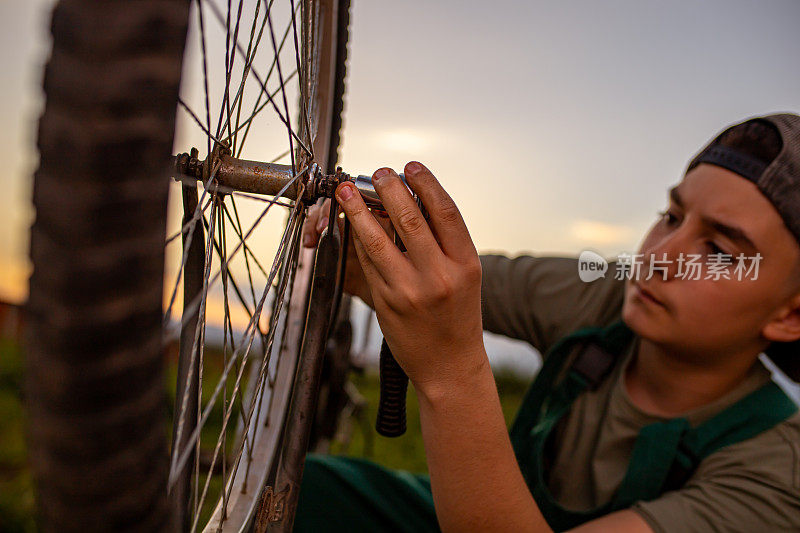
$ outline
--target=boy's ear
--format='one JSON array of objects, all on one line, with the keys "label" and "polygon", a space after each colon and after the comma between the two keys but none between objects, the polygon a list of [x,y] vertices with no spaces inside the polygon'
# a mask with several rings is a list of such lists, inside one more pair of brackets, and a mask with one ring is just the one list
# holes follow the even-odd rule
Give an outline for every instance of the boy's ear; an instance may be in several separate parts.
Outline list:
[{"label": "boy's ear", "polygon": [[800,293],[794,295],[772,320],[766,324],[762,330],[762,335],[767,339],[774,342],[792,342],[800,339]]}]

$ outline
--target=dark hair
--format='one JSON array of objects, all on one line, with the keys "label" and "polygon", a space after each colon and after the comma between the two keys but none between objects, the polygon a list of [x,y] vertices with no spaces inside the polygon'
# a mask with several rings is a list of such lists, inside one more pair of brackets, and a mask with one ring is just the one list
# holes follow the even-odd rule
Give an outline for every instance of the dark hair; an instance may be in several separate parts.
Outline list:
[{"label": "dark hair", "polygon": [[766,355],[788,376],[795,382],[800,382],[800,341],[792,342],[773,342],[765,351]]},{"label": "dark hair", "polygon": [[[773,124],[767,121],[755,119],[733,127],[721,134],[713,143],[728,147],[757,159],[768,165],[777,157],[782,148],[782,140],[779,132]],[[795,381],[800,381],[800,341],[786,343],[780,342],[773,342],[765,351],[772,361],[785,373]]]}]

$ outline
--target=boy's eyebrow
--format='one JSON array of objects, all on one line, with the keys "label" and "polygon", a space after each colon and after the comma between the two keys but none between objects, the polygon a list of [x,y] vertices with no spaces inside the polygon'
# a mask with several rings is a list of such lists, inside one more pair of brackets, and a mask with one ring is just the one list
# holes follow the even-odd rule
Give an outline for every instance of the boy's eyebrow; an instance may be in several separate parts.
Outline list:
[{"label": "boy's eyebrow", "polygon": [[684,204],[677,189],[678,189],[678,185],[669,188],[669,196],[671,201],[680,207],[684,207]]},{"label": "boy's eyebrow", "polygon": [[[702,222],[716,231],[742,246],[755,252],[759,251],[757,247],[744,231],[739,228],[725,224],[712,218],[701,216]],[[684,209],[684,203],[678,191],[677,185],[669,189],[669,196],[672,202]]]}]

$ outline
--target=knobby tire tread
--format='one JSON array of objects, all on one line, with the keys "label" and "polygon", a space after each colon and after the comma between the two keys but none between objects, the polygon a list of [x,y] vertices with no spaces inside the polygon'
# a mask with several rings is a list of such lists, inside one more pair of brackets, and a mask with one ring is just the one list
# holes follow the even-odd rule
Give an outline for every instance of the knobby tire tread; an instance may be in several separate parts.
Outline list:
[{"label": "knobby tire tread", "polygon": [[138,0],[100,3],[86,0],[61,0],[53,10],[50,27],[54,43],[43,81],[46,100],[38,131],[40,163],[34,177],[33,198],[36,215],[31,231],[30,255],[33,265],[27,309],[26,396],[29,414],[29,451],[37,486],[38,526],[44,531],[155,531],[172,529],[166,490],[167,468],[166,398],[161,330],[168,173],[189,7],[186,0]]}]

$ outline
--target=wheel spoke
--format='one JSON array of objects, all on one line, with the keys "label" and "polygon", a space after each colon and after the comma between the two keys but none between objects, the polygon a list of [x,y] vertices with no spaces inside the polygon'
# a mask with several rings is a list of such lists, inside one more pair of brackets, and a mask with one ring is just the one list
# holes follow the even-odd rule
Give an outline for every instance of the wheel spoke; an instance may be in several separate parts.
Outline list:
[{"label": "wheel spoke", "polygon": [[314,6],[314,11],[310,17],[310,26],[308,30],[313,37],[311,43],[307,48],[307,57],[304,66],[307,71],[305,78],[307,80],[308,94],[306,97],[312,106],[311,113],[311,133],[315,134],[318,126],[317,121],[318,100],[317,96],[319,65],[319,50],[316,45],[321,39],[321,28],[318,22],[320,18],[320,7],[319,3],[312,3]]},{"label": "wheel spoke", "polygon": [[[231,217],[230,212],[226,206],[225,212],[232,225],[233,229],[242,245],[245,252],[245,261],[249,279],[251,286],[253,285],[252,274],[249,263],[248,256],[252,257],[253,261],[265,277],[267,274],[257,257],[246,243],[244,240],[241,223],[237,207],[233,197],[231,197],[231,204],[233,207],[236,220],[234,221]],[[255,303],[255,295],[253,292],[253,300]]]},{"label": "wheel spoke", "polygon": [[[240,197],[261,202],[265,202],[269,203],[272,200],[262,197],[251,194],[238,191],[233,191],[232,195],[236,197]],[[288,208],[292,208],[294,204],[278,201],[272,201],[272,204]]]},{"label": "wheel spoke", "polygon": [[[213,180],[220,167],[220,163],[218,161],[204,185],[204,190],[199,200],[192,218],[188,223],[188,227],[186,231],[188,231],[187,239],[185,244],[180,265],[174,286],[171,295],[167,310],[164,315],[163,326],[166,330],[169,322],[176,297],[178,288],[188,256],[189,251],[194,234],[193,230],[197,222],[201,217],[204,210],[201,206],[204,199],[209,190],[209,186]],[[185,322],[189,319],[183,316],[181,327],[185,326]]]},{"label": "wheel spoke", "polygon": [[[222,360],[223,368],[227,362],[226,358],[228,345],[228,327],[230,324],[231,336],[231,343],[234,342],[233,338],[230,311],[228,299],[228,269],[226,266],[223,271],[223,306],[224,310],[223,327],[223,337]],[[227,237],[224,220],[221,208],[218,212],[219,221],[217,222],[220,228],[220,244],[217,249],[221,265],[226,265]],[[223,424],[222,429],[222,479],[226,480],[226,468],[227,424]],[[226,382],[223,392],[223,411],[227,413],[228,407],[228,385]],[[209,480],[214,470],[214,462],[212,459],[208,475]],[[223,508],[227,509],[227,500],[223,490]],[[244,446],[249,448],[249,443],[245,434]],[[230,0],[229,0],[228,17],[230,14]]]},{"label": "wheel spoke", "polygon": [[[291,27],[293,32],[293,36],[295,48],[296,70],[299,74],[300,98],[299,97],[300,105],[301,119],[304,123],[306,134],[304,137],[308,139],[309,145],[313,149],[313,143],[314,137],[310,125],[307,104],[307,99],[303,97],[307,91],[307,87],[305,83],[305,77],[302,72],[300,57],[300,48],[298,42],[298,37],[296,23],[296,12],[294,4],[294,0],[290,0],[291,10]],[[298,6],[301,4],[298,1]]]},{"label": "wheel spoke", "polygon": [[[187,441],[187,448],[180,454],[174,454],[169,480],[170,488],[174,483],[179,473],[188,460],[191,451],[189,447],[199,439],[200,431],[206,422],[217,399],[221,388],[226,383],[234,363],[241,357],[243,370],[252,345],[255,329],[255,323],[259,320],[266,297],[283,258],[288,242],[287,236],[292,235],[291,231],[299,218],[298,214],[303,212],[296,207],[290,220],[291,224],[287,225],[271,269],[269,278],[260,300],[243,336],[247,343],[241,343],[238,349],[232,355],[224,369],[218,383],[203,412],[200,421],[190,436]],[[234,384],[234,395],[240,384],[242,373],[239,373]],[[242,349],[245,344],[247,348],[242,355]]]},{"label": "wheel spoke", "polygon": [[[258,23],[258,16],[261,4],[257,2],[250,33],[247,49],[244,55],[244,64],[241,79],[234,99],[231,108],[236,108],[237,123],[240,115],[246,81],[253,67],[253,63],[263,34],[267,15],[272,6],[272,1],[267,7],[267,11],[259,29],[258,34],[254,44],[253,40]],[[231,126],[230,121],[232,118],[232,112],[227,125],[229,131]],[[236,138],[234,136],[232,147],[235,149]],[[267,76],[265,83],[269,80]]]},{"label": "wheel spoke", "polygon": [[[290,277],[285,273],[289,270],[285,258],[281,266],[284,275],[281,276],[273,303],[273,308],[270,318],[270,332],[264,358],[261,365],[249,408],[247,426],[242,430],[247,433],[254,412],[261,412],[263,400],[263,391],[264,385],[267,381],[268,369],[273,352],[272,348],[277,327],[280,320],[281,312],[286,300],[285,296],[287,287],[291,287]],[[291,264],[292,258],[296,256],[299,245],[302,226],[302,220],[300,216],[294,224],[293,234],[289,248],[286,252],[286,256]],[[231,475],[233,479],[239,467],[242,454],[241,446],[237,453]],[[250,470],[250,462],[248,461],[246,466],[244,484],[246,485]],[[253,429],[253,442],[257,438],[258,424]],[[234,484],[230,483],[226,490],[229,496]],[[279,356],[275,364],[280,364],[281,359]],[[256,398],[258,407],[256,410]],[[270,394],[271,399],[275,396]]]},{"label": "wheel spoke", "polygon": [[[266,84],[255,68],[251,66],[249,70],[258,83],[266,94],[269,94]],[[208,2],[212,12],[222,25],[224,23],[225,16],[220,12],[218,7],[212,0]],[[312,151],[299,137],[295,132],[290,130],[294,141],[311,157]],[[288,127],[289,123],[288,119],[281,111],[271,97],[268,102],[271,103],[280,120]],[[238,42],[234,44],[236,49],[247,61],[248,55],[244,48]]]},{"label": "wheel spoke", "polygon": [[[214,246],[220,259],[222,267],[220,271],[222,275],[223,285],[223,293],[225,301],[225,319],[230,321],[227,300],[227,283],[229,282],[249,319],[253,317],[253,312],[249,308],[246,300],[227,265],[227,255],[226,251],[227,245],[222,245],[214,238]],[[256,303],[256,299],[252,280],[252,276],[250,279],[251,289],[254,304]],[[261,329],[260,323],[258,329],[259,334],[262,338],[266,335]],[[220,227],[225,230],[224,222],[220,222]],[[207,229],[209,224],[204,221]],[[265,271],[264,276],[269,276]]]},{"label": "wheel spoke", "polygon": [[[181,229],[166,239],[165,246],[169,244],[176,239],[194,227],[193,219],[183,225]],[[210,200],[201,208],[201,212],[205,212],[211,204]],[[192,181],[196,181],[193,178]],[[194,184],[196,187],[196,182]]]},{"label": "wheel spoke", "polygon": [[196,0],[198,8],[198,15],[201,43],[202,57],[204,92],[204,96],[206,115],[206,126],[205,131],[209,132],[207,139],[207,153],[211,154],[211,143],[212,137],[210,133],[211,129],[210,108],[209,96],[208,73],[205,28],[203,14],[203,0]]},{"label": "wheel spoke", "polygon": [[230,129],[231,106],[230,104],[230,84],[235,55],[231,48],[231,41],[236,42],[238,38],[243,6],[243,0],[239,0],[236,21],[233,36],[231,36],[230,26],[231,0],[228,0],[228,4],[225,27],[226,31],[225,60],[225,76],[226,80],[225,87],[225,92],[222,105],[220,107],[220,114],[217,127],[217,136],[221,135],[223,115],[227,111],[227,121],[229,131]]},{"label": "wheel spoke", "polygon": [[[223,143],[215,136],[210,133],[209,129],[205,126],[197,115],[179,95],[178,100],[179,105],[184,109],[207,136],[211,140],[213,140],[219,144]],[[210,146],[209,151],[210,153]]]},{"label": "wheel spoke", "polygon": [[283,158],[288,155],[289,155],[290,151],[288,150],[285,151],[274,158],[269,162],[272,163],[276,163]]},{"label": "wheel spoke", "polygon": [[[213,234],[213,225],[206,246],[203,281],[203,288],[200,294],[201,299],[198,314],[198,321],[196,326],[187,380],[190,384],[194,378],[195,364],[199,356],[200,368],[197,379],[201,379],[204,342],[199,345],[200,354],[197,353],[198,345],[205,331],[205,307],[209,284],[209,276],[211,268],[211,238]],[[178,448],[177,444],[182,442],[183,433],[190,389],[187,387],[181,400],[177,423],[178,424],[175,441],[176,445],[173,448],[173,457],[177,454]],[[186,443],[186,451],[191,451],[193,440]],[[212,205],[212,220],[216,210],[216,205]],[[202,391],[202,382],[198,386],[198,396]],[[193,316],[195,311],[191,311],[188,316]],[[198,398],[198,405],[201,405],[201,398]],[[174,473],[177,477],[179,471]]]},{"label": "wheel spoke", "polygon": [[[268,275],[256,256],[246,244],[244,239],[241,222],[235,200],[231,195],[231,201],[236,217],[235,224],[231,216],[229,210],[225,207],[225,214],[228,218],[238,238],[244,249],[244,258],[250,286],[252,300],[254,305],[256,301],[255,289],[248,254],[251,256],[254,262],[264,276],[268,278]],[[263,332],[259,330],[262,346],[262,350],[266,350],[266,338]]]},{"label": "wheel spoke", "polygon": [[[286,124],[288,136],[290,152],[292,159],[292,168],[294,171],[297,167],[295,159],[293,136],[294,133],[291,124],[291,119],[289,115],[289,109],[284,80],[274,30],[271,13],[267,12],[267,17],[272,45],[275,56],[278,75],[281,85],[281,90],[282,98],[287,119]],[[310,156],[312,161],[314,160],[313,149],[313,144],[309,143],[311,147],[311,151]]]},{"label": "wheel spoke", "polygon": [[[229,280],[237,297],[245,311],[249,319],[252,319],[253,315],[248,306],[246,300],[228,267],[227,266],[220,272],[224,272],[222,277],[224,287]],[[222,264],[227,265],[227,253],[220,250],[227,250],[227,245],[220,245],[215,238],[214,245]],[[231,341],[233,346],[233,333],[227,300],[227,288],[223,288],[223,292],[225,300],[225,318],[230,326],[231,330]],[[256,299],[254,287],[251,274],[248,267],[248,272],[252,297],[254,305],[256,304]],[[266,334],[262,330],[259,322],[257,322],[258,331],[262,344],[262,351],[264,347]],[[225,231],[224,221],[219,224]],[[227,212],[227,208],[222,204],[223,210]],[[263,276],[268,277],[268,275],[265,271]]]},{"label": "wheel spoke", "polygon": [[[276,106],[274,99],[275,97],[282,88],[282,86],[280,86],[270,93],[266,92],[262,86],[262,94],[266,94],[267,100],[259,105],[251,114],[250,116],[233,129],[232,133],[227,136],[223,141],[230,142],[237,133],[243,129],[245,129],[245,133],[243,134],[243,138],[239,143],[238,149],[236,157],[240,157],[244,141],[255,117],[268,105]],[[297,75],[297,71],[295,70],[284,80],[284,84],[288,83],[293,77]]]},{"label": "wheel spoke", "polygon": [[[175,296],[173,294],[168,311],[165,317],[164,324],[165,332],[163,342],[164,346],[176,335],[189,319],[186,315],[182,318],[181,323],[171,329],[169,326],[169,312],[173,305]],[[264,218],[275,202],[270,200],[267,206],[260,214],[244,236],[244,241],[248,238]],[[287,190],[302,176],[306,169],[304,169],[287,182],[285,186],[277,193],[276,198]],[[197,296],[186,309],[190,311],[189,315],[195,311],[200,305],[201,298]],[[226,267],[242,247],[240,242],[229,256]],[[220,275],[219,270],[211,279],[210,284],[212,287]],[[185,263],[185,257],[183,258],[181,269]],[[200,213],[198,209],[195,213]],[[184,256],[189,255],[184,252]],[[177,290],[177,281],[175,290]]]},{"label": "wheel spoke", "polygon": [[[266,93],[265,86],[262,87],[255,101],[250,117],[246,120],[247,128],[244,133],[237,152],[237,157],[240,157],[248,133],[250,129],[251,119],[266,106],[277,93],[293,76],[299,72],[298,68],[287,77],[273,93],[267,93],[268,100],[262,105],[260,105],[262,96]],[[277,61],[277,57],[282,51],[288,36],[291,26],[287,26],[282,37],[278,48],[278,52],[273,59],[268,71],[265,79],[269,80],[276,65]],[[237,132],[239,127],[237,124]]]},{"label": "wheel spoke", "polygon": [[[206,499],[210,482],[214,472],[217,460],[221,451],[222,476],[223,482],[227,478],[226,471],[227,467],[226,452],[227,430],[230,415],[236,403],[237,395],[239,399],[237,411],[240,415],[244,426],[248,425],[248,418],[243,409],[244,402],[241,391],[234,390],[230,396],[234,399],[229,403],[227,393],[228,385],[227,381],[223,388],[223,408],[224,418],[221,430],[208,471],[206,475],[202,493],[199,497],[198,503],[196,507],[191,530],[195,530],[202,509]],[[230,331],[232,353],[236,353],[232,324],[230,317],[227,295],[227,290],[224,290],[224,298],[225,320],[224,318],[223,366],[227,366],[226,357],[228,333]],[[225,264],[226,235],[222,210],[218,209],[218,222],[220,229],[220,242],[215,244],[221,261]],[[243,435],[242,446],[251,452],[251,446],[246,431]],[[227,508],[228,495],[223,489],[222,493],[223,501],[223,514]],[[226,267],[223,271],[223,284],[225,287],[229,273]],[[240,366],[237,361],[235,368],[238,376],[240,372]],[[199,490],[199,479],[196,486]]]}]

